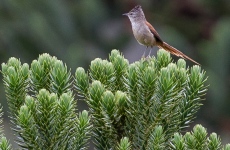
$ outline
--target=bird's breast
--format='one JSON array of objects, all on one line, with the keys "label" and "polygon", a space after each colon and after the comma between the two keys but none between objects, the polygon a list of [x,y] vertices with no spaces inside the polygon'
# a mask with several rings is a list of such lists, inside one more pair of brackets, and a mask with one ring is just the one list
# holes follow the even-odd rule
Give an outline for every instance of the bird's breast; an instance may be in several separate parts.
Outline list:
[{"label": "bird's breast", "polygon": [[134,24],[132,26],[133,33],[136,39],[139,43],[139,44],[147,46],[154,46],[156,43],[156,41],[153,35],[150,31],[147,26],[144,25]]}]

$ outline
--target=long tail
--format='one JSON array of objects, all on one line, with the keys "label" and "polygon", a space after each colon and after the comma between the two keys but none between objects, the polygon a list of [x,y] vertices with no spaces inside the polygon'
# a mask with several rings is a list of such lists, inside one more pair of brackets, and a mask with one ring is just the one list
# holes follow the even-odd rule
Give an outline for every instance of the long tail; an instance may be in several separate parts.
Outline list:
[{"label": "long tail", "polygon": [[187,59],[195,63],[196,64],[200,65],[200,64],[189,57],[182,53],[182,52],[171,46],[165,42],[162,43],[157,46],[161,48],[162,48],[174,55],[175,55],[182,58]]}]

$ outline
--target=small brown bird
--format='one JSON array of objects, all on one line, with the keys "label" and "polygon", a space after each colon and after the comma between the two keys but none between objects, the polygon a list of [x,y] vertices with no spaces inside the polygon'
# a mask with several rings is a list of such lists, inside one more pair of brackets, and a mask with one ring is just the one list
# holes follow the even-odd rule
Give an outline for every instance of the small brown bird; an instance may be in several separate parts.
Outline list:
[{"label": "small brown bird", "polygon": [[[151,24],[147,21],[146,20],[144,13],[140,5],[138,5],[129,12],[122,15],[127,15],[131,23],[133,32],[134,35],[139,44],[144,45],[146,46],[146,50],[149,47],[157,46],[164,49],[172,54],[182,58],[187,59],[199,65],[201,65],[189,57],[182,53],[182,52],[171,46],[162,40],[157,32]],[[149,54],[150,56],[151,51],[151,49]],[[144,57],[145,53],[145,51],[143,55]]]}]

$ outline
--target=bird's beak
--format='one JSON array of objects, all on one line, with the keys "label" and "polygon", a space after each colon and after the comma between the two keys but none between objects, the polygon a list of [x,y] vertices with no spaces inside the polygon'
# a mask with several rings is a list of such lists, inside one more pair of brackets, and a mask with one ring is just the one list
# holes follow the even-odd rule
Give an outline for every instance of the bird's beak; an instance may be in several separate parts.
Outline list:
[{"label": "bird's beak", "polygon": [[128,16],[128,13],[125,13],[121,15]]}]

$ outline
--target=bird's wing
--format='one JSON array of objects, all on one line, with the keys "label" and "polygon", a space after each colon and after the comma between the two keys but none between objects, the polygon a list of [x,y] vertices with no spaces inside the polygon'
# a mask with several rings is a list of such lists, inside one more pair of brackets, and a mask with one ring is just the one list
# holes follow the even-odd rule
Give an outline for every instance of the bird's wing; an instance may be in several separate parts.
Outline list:
[{"label": "bird's wing", "polygon": [[160,37],[156,30],[154,28],[150,23],[146,21],[146,25],[147,25],[151,32],[154,36],[155,37],[157,42],[163,43],[163,41]]}]

